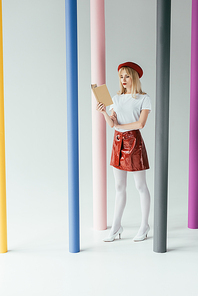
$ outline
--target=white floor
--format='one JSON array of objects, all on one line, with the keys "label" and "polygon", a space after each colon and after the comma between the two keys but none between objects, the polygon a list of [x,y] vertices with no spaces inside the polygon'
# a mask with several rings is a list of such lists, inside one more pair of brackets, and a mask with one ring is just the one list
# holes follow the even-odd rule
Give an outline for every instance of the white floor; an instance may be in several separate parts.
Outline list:
[{"label": "white floor", "polygon": [[[81,252],[76,254],[68,253],[68,229],[66,211],[67,213],[67,205],[64,197],[55,203],[55,192],[48,196],[34,198],[33,193],[24,199],[18,195],[15,200],[8,200],[8,252],[0,255],[0,296],[31,296],[36,295],[61,296],[66,295],[70,296],[79,295],[83,296],[102,295],[143,295],[162,296],[183,295],[194,296],[198,295],[198,271],[197,267],[198,257],[198,230],[187,229],[187,214],[186,201],[179,205],[177,199],[169,204],[167,252],[162,254],[153,252],[153,204],[151,210],[150,223],[151,229],[148,239],[143,242],[135,243],[132,239],[138,229],[139,223],[139,216],[134,214],[136,210],[132,210],[133,218],[130,209],[133,203],[128,200],[123,219],[124,230],[121,241],[117,239],[111,243],[105,243],[101,240],[108,234],[109,229],[103,231],[96,231],[92,229],[92,202],[83,204],[83,198],[81,202]],[[108,217],[109,228],[112,216],[113,205],[109,204]],[[139,201],[133,201],[135,207],[139,206]]]}]

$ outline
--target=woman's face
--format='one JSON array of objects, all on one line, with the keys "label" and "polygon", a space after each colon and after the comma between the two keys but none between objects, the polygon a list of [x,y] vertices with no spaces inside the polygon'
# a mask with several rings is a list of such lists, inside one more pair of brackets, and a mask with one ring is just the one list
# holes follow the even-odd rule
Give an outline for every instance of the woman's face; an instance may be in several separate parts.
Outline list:
[{"label": "woman's face", "polygon": [[127,89],[127,90],[129,93],[132,87],[132,78],[127,74],[126,70],[123,69],[120,75],[120,79],[122,84],[125,89]]}]

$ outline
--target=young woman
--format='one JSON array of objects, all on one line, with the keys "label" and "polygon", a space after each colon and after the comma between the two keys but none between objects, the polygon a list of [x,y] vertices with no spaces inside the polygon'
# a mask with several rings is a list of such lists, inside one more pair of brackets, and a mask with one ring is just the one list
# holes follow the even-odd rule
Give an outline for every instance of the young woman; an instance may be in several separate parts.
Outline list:
[{"label": "young woman", "polygon": [[139,130],[145,126],[151,107],[150,97],[142,91],[140,80],[143,74],[142,68],[138,65],[132,62],[126,62],[118,66],[118,73],[120,81],[120,91],[112,98],[113,103],[110,107],[111,113],[110,117],[107,113],[104,105],[100,103],[97,104],[97,110],[103,114],[106,121],[110,126],[115,128],[115,131],[110,166],[112,164],[115,181],[116,194],[115,209],[112,227],[108,237],[103,240],[106,242],[111,242],[119,235],[120,239],[123,228],[121,225],[121,221],[126,202],[126,195],[127,173],[129,171],[133,172],[134,177],[137,190],[139,191],[141,206],[142,218],[141,225],[137,234],[134,238],[134,241],[141,241],[145,239],[150,229],[148,222],[150,207],[150,194],[146,182],[146,171],[149,167],[147,154],[143,139]]}]

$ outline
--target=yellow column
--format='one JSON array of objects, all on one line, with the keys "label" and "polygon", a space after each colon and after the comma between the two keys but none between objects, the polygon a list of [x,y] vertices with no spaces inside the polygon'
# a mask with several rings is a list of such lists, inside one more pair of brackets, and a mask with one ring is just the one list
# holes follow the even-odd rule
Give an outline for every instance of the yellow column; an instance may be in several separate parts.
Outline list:
[{"label": "yellow column", "polygon": [[2,1],[0,0],[0,253],[4,253],[7,252],[7,228],[6,207],[6,184],[5,163],[5,144],[4,123],[4,92],[3,71],[3,50],[2,17]]}]

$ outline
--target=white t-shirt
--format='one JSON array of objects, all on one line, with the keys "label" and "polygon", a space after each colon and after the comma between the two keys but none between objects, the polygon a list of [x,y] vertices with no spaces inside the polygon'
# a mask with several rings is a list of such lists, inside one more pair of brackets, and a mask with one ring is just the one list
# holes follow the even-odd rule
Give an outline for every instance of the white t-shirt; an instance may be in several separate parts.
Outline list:
[{"label": "white t-shirt", "polygon": [[[109,110],[113,108],[117,115],[117,119],[119,124],[126,124],[138,121],[140,116],[141,110],[146,109],[147,109],[151,111],[151,102],[150,97],[146,94],[136,94],[136,98],[133,98],[131,94],[124,94],[120,95],[115,95],[112,99],[114,104],[110,105]],[[122,132],[129,131],[127,130],[121,129],[117,129],[118,131]]]}]

